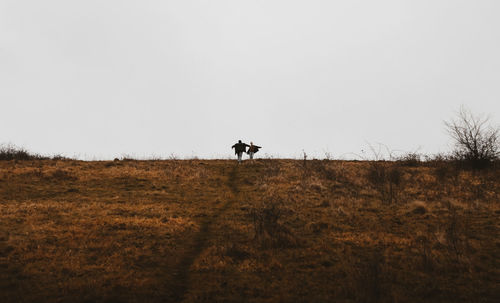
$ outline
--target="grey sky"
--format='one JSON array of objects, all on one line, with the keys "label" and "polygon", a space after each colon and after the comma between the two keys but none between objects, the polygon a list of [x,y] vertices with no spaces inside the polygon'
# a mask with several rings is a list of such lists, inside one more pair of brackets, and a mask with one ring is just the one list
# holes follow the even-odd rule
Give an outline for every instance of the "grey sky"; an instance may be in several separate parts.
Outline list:
[{"label": "grey sky", "polygon": [[322,1],[258,0],[106,1],[0,0],[0,142],[10,142],[40,153],[58,153],[85,158],[111,158],[126,154],[142,156],[175,154],[179,156],[222,157],[231,155],[230,146],[238,139],[264,146],[262,153],[291,157],[299,156],[303,149],[312,156],[321,157],[327,151],[336,157],[366,149],[368,143],[381,142],[393,149],[431,153],[448,150],[450,141],[443,129],[443,121],[452,117],[461,104],[478,113],[491,114],[494,122],[499,120],[500,106],[500,0],[370,0]]}]

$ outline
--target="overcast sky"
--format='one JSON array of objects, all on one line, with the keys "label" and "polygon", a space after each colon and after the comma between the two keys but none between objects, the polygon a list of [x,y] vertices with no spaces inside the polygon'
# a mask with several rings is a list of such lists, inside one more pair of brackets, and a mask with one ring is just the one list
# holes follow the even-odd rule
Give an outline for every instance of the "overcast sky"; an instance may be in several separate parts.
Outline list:
[{"label": "overcast sky", "polygon": [[86,159],[111,159],[125,154],[137,156],[224,157],[233,155],[230,146],[240,139],[263,146],[260,156],[298,157],[304,149],[310,156],[323,157],[326,151],[336,158],[367,150],[368,144],[382,143],[394,150],[434,153],[448,151],[451,143],[442,125],[463,105],[477,113],[490,114],[495,124],[500,117],[500,0],[352,0],[338,1],[244,0],[115,1],[95,0],[76,1],[64,0],[0,0],[0,143],[11,143],[45,154],[61,153]]}]

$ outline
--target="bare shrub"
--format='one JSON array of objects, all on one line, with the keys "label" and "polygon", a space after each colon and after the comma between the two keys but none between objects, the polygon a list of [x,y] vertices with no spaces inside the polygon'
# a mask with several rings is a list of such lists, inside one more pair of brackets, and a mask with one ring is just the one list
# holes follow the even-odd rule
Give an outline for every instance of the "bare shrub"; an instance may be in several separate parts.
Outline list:
[{"label": "bare shrub", "polygon": [[452,154],[454,158],[468,165],[473,168],[483,168],[488,166],[494,161],[498,159],[500,154],[500,142],[499,138],[500,128],[492,126],[488,124],[489,118],[473,114],[469,111],[462,107],[457,115],[456,119],[445,123],[446,128],[448,132],[455,141],[455,149]]}]

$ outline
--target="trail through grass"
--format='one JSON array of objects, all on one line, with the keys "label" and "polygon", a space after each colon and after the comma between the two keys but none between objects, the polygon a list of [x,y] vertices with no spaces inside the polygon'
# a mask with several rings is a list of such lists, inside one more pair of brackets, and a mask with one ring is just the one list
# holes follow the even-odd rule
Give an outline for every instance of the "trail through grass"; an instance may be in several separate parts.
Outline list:
[{"label": "trail through grass", "polygon": [[238,179],[239,174],[238,170],[239,166],[234,166],[225,181],[225,187],[229,188],[231,193],[230,198],[225,201],[222,206],[213,209],[213,213],[210,215],[202,218],[199,223],[200,229],[193,238],[187,241],[189,244],[187,252],[173,271],[174,280],[170,287],[172,294],[170,298],[165,298],[169,301],[176,302],[182,302],[185,296],[189,292],[190,286],[190,267],[206,247],[208,241],[212,236],[212,226],[217,223],[218,220],[238,199],[239,190],[238,185],[239,180]]}]

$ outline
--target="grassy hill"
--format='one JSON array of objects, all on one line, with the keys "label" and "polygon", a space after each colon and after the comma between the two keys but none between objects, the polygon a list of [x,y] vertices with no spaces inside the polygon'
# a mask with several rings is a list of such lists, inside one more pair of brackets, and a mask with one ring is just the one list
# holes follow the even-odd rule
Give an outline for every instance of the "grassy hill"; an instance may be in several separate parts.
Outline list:
[{"label": "grassy hill", "polygon": [[495,302],[500,294],[499,278],[500,170],[496,168],[478,171],[461,170],[450,163],[373,162],[273,160],[263,159],[238,165],[233,160],[193,160],[88,162],[64,160],[0,161],[0,292],[3,302]]}]

